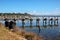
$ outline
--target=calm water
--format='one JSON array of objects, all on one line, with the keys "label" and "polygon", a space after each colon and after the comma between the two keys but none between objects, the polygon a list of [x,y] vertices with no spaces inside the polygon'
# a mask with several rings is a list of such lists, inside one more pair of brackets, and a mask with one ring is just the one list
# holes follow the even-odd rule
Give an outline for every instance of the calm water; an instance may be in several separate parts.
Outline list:
[{"label": "calm water", "polygon": [[[37,33],[39,35],[43,36],[45,38],[45,40],[57,40],[58,36],[60,36],[60,20],[59,19],[58,26],[57,25],[52,25],[50,26],[48,25],[48,23],[47,24],[46,26],[43,26],[43,21],[42,20],[39,22],[40,23],[40,28],[39,28],[36,26],[36,21],[34,19],[32,23],[32,27],[29,26],[30,24],[29,20],[25,21],[25,25],[24,25],[25,27],[24,27],[24,30],[26,30],[26,31],[31,31]],[[19,20],[16,21],[17,24],[16,25],[20,27],[22,26],[22,22]],[[1,21],[0,22],[4,23],[4,21],[3,22]],[[48,21],[47,21],[48,22]]]}]

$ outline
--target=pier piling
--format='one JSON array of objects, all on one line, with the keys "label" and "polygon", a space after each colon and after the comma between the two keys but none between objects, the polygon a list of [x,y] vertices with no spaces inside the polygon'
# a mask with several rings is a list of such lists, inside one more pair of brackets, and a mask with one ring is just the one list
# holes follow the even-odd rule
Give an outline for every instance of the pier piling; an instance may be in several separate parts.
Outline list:
[{"label": "pier piling", "polygon": [[32,23],[33,19],[30,19],[30,26],[32,26]]},{"label": "pier piling", "polygon": [[22,19],[22,27],[24,27],[25,23],[25,21],[24,23],[25,19]]},{"label": "pier piling", "polygon": [[40,19],[36,19],[36,26],[39,26],[39,23]]}]

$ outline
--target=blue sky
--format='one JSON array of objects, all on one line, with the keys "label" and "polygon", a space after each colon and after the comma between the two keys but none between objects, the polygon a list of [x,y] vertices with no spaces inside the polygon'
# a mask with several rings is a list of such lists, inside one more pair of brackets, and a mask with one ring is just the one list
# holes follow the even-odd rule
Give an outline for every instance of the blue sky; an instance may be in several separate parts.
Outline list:
[{"label": "blue sky", "polygon": [[60,15],[60,0],[0,0],[0,12],[21,12],[22,13],[27,12],[31,14],[38,15]]}]

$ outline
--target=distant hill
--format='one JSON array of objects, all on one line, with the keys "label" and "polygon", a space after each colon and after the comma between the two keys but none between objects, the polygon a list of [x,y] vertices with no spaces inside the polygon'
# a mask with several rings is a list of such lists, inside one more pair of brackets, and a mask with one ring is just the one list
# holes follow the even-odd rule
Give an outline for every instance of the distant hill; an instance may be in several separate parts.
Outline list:
[{"label": "distant hill", "polygon": [[0,15],[30,15],[32,14],[24,13],[0,13]]}]

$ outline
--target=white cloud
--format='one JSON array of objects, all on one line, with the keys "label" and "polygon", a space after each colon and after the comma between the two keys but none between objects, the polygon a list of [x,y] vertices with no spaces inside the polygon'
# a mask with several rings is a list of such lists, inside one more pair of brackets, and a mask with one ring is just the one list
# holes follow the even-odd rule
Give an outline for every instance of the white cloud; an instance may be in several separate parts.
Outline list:
[{"label": "white cloud", "polygon": [[60,9],[58,8],[55,9],[50,11],[30,11],[29,13],[33,15],[60,15]]}]

